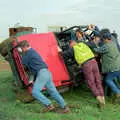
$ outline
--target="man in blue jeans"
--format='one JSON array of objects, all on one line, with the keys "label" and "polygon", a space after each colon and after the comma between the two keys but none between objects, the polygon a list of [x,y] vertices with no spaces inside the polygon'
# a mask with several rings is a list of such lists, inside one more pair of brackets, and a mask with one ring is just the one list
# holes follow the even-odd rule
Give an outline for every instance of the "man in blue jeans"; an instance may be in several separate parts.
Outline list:
[{"label": "man in blue jeans", "polygon": [[32,96],[34,97],[42,103],[45,107],[46,108],[42,111],[44,112],[53,111],[54,109],[54,107],[49,99],[45,96],[43,94],[41,91],[42,91],[43,87],[45,87],[50,95],[60,106],[63,110],[63,113],[65,113],[69,112],[69,108],[66,104],[64,100],[61,95],[60,95],[56,89],[52,80],[52,76],[49,70],[48,69],[47,65],[45,63],[42,59],[40,55],[32,48],[30,47],[29,43],[25,40],[23,40],[23,41],[19,43],[19,47],[21,48],[23,53],[24,53],[22,57],[22,62],[29,70],[30,71],[36,76],[36,79],[33,86],[32,92]]},{"label": "man in blue jeans", "polygon": [[117,98],[120,98],[120,91],[119,86],[116,85],[114,81],[117,78],[120,82],[120,54],[117,47],[115,42],[112,41],[112,35],[109,33],[105,33],[103,36],[103,41],[104,45],[100,47],[96,48],[94,48],[95,52],[99,53],[100,54],[101,54],[102,71],[102,73],[106,74],[105,81],[105,82],[111,89],[116,95]]}]

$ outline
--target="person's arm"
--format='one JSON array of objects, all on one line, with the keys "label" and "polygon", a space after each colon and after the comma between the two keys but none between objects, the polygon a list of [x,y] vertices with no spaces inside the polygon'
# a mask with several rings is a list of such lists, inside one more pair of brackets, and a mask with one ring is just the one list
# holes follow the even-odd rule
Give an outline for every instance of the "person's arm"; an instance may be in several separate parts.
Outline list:
[{"label": "person's arm", "polygon": [[100,28],[99,30],[98,26],[96,26],[92,24],[88,26],[88,30],[91,30],[93,32],[91,34],[95,32],[99,33],[100,35]]},{"label": "person's arm", "polygon": [[71,48],[65,51],[62,51],[62,49],[58,47],[58,52],[66,59],[73,58],[74,56],[74,52],[73,48]]},{"label": "person's arm", "polygon": [[96,31],[100,33],[100,31],[98,27],[99,26],[95,26],[94,31]]},{"label": "person's arm", "polygon": [[94,48],[94,51],[97,53],[103,54],[108,52],[109,49],[107,45],[103,45],[102,47]]},{"label": "person's arm", "polygon": [[25,67],[26,64],[26,60],[27,62],[26,57],[24,54],[21,59],[22,61],[22,63]]},{"label": "person's arm", "polygon": [[26,58],[23,54],[22,59],[22,64],[26,72],[27,70],[28,72],[28,67],[25,65],[27,64],[26,61],[27,63]]},{"label": "person's arm", "polygon": [[97,47],[97,46],[94,42],[90,41],[89,41],[85,43],[88,47],[92,49]]},{"label": "person's arm", "polygon": [[92,24],[91,23],[88,27],[89,30],[100,32],[99,28],[97,28],[99,27]]}]

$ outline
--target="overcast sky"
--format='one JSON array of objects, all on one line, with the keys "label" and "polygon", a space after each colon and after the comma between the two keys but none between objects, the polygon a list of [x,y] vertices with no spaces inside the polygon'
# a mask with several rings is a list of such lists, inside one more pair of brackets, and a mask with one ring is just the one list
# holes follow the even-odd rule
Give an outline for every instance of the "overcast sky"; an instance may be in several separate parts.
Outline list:
[{"label": "overcast sky", "polygon": [[35,27],[39,27],[40,28],[40,32],[46,32],[47,30],[47,26],[50,25],[65,25],[67,26],[87,24],[93,23],[98,25],[101,27],[110,27],[113,31],[115,28],[118,33],[119,33],[120,29],[119,25],[120,21],[120,9],[119,4],[120,6],[120,0],[71,0],[0,0],[0,16],[1,14],[0,21],[0,39],[8,37],[8,28],[15,26],[13,25],[19,22],[22,25]]}]

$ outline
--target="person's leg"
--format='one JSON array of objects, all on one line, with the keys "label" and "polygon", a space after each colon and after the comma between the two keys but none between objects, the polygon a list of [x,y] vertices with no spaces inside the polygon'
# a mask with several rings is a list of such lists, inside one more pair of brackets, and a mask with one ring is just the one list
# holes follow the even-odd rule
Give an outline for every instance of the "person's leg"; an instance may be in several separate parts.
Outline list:
[{"label": "person's leg", "polygon": [[66,104],[63,98],[59,93],[56,88],[52,80],[52,76],[50,72],[48,71],[47,71],[49,74],[49,80],[46,84],[45,86],[47,90],[50,95],[60,106],[63,110],[63,113],[67,113],[71,111],[70,110],[68,106]]},{"label": "person's leg", "polygon": [[103,88],[100,74],[98,66],[96,61],[93,61],[93,72],[95,79],[96,87],[99,93],[100,94],[98,95],[103,97],[104,96],[104,92]]},{"label": "person's leg", "polygon": [[97,90],[99,94],[97,98],[98,102],[99,101],[101,109],[102,108],[103,108],[105,104],[104,92],[103,88],[100,74],[98,66],[96,61],[95,60],[91,61],[93,62],[93,72],[96,86]]},{"label": "person's leg", "polygon": [[111,73],[107,73],[105,80],[105,82],[111,89],[115,94],[120,94],[120,90],[116,85],[114,82],[114,80],[117,76],[116,72],[109,72]]},{"label": "person's leg", "polygon": [[117,80],[120,81],[120,71],[118,71],[116,72],[117,76]]},{"label": "person's leg", "polygon": [[41,91],[42,91],[43,88],[49,79],[48,72],[47,74],[45,69],[41,69],[38,74],[36,78],[35,82],[33,86],[32,92],[32,96],[34,97],[42,103],[43,105],[48,106],[51,104],[51,101],[43,95]]},{"label": "person's leg", "polygon": [[49,79],[45,85],[46,88],[51,97],[62,107],[60,108],[65,108],[66,104],[63,98],[59,93],[56,88],[52,80],[52,76],[50,72],[49,71],[45,71],[48,72]]},{"label": "person's leg", "polygon": [[83,65],[82,69],[83,69],[84,76],[89,88],[90,88],[92,92],[95,96],[95,97],[99,96],[99,93],[96,87],[94,76],[92,69],[92,63],[93,62],[89,61],[87,63]]}]

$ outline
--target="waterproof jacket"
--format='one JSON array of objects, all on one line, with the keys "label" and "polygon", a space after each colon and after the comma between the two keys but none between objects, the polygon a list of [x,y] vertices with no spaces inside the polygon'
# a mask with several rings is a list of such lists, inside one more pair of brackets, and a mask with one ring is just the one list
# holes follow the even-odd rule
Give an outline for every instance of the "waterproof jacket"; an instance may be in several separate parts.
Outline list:
[{"label": "waterproof jacket", "polygon": [[102,68],[102,72],[105,73],[119,71],[120,69],[120,54],[116,46],[116,43],[114,42],[109,42],[111,43],[107,43],[102,46],[102,47],[97,48],[93,49],[96,50],[94,51],[101,54],[101,58]]},{"label": "waterproof jacket", "polygon": [[74,55],[76,62],[80,65],[87,61],[88,60],[95,57],[92,51],[91,50],[85,43],[81,42],[79,43],[73,47],[74,51]]}]

